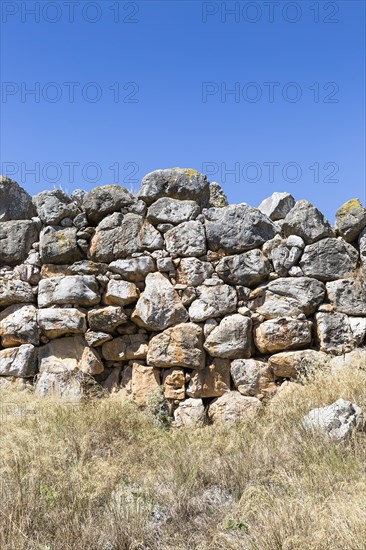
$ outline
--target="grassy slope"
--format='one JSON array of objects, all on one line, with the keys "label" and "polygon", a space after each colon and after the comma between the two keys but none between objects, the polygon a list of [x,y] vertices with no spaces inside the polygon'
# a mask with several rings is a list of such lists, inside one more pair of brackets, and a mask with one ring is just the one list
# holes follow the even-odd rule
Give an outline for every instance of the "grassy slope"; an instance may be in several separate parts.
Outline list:
[{"label": "grassy slope", "polygon": [[300,418],[313,407],[327,404],[341,397],[354,401],[365,409],[366,371],[345,370],[336,375],[320,373],[310,381],[277,395],[258,420],[235,427],[209,427],[195,430],[168,430],[160,428],[132,406],[123,406],[115,400],[101,400],[74,407],[37,400],[27,393],[2,394],[1,456],[0,549],[5,550],[164,549],[333,550],[364,550],[366,546],[366,436],[357,433],[346,445],[324,444],[315,436],[302,433],[299,427]]}]

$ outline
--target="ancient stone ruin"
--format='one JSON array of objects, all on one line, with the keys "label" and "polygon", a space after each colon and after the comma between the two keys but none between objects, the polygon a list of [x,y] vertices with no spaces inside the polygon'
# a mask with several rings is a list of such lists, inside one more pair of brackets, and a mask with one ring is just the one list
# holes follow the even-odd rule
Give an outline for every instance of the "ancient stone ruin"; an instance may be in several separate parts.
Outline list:
[{"label": "ancient stone ruin", "polygon": [[355,198],[338,209],[334,228],[315,206],[304,200],[296,202],[289,193],[275,193],[256,209],[244,203],[229,205],[220,186],[194,170],[177,168],[152,172],[144,178],[137,198],[120,185],[105,185],[88,192],[77,190],[70,197],[60,189],[45,191],[32,198],[14,181],[3,177],[0,181],[0,387],[31,388],[42,397],[55,395],[78,400],[96,388],[144,407],[157,391],[170,402],[177,426],[227,421],[256,413],[286,380],[295,380],[310,369],[366,364],[366,208]]}]

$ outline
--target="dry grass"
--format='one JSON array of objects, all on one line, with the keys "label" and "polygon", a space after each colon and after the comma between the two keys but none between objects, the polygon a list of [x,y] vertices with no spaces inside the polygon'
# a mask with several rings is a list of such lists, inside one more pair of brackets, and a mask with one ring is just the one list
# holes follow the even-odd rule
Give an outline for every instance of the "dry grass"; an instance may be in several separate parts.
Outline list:
[{"label": "dry grass", "polygon": [[132,406],[123,406],[114,400],[99,400],[76,406],[38,401],[30,394],[2,394],[1,457],[0,549],[5,550],[121,550],[127,549],[304,550],[364,550],[366,546],[366,486],[365,477],[366,435],[358,433],[346,444],[324,444],[316,436],[302,433],[299,427],[300,418],[313,407],[327,404],[341,397],[354,401],[365,409],[366,372],[361,370],[343,370],[337,374],[319,373],[310,381],[274,398],[258,420],[235,427],[213,427],[184,431],[161,429]]}]

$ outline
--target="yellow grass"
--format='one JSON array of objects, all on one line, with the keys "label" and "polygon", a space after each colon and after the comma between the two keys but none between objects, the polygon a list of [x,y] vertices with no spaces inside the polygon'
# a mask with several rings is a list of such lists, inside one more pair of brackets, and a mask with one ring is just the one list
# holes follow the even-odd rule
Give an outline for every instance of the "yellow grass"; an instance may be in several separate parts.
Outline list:
[{"label": "yellow grass", "polygon": [[315,550],[364,550],[366,546],[366,435],[357,433],[345,444],[325,444],[315,435],[306,434],[299,428],[301,417],[312,408],[330,403],[341,397],[352,400],[365,409],[366,371],[351,369],[335,374],[319,373],[310,381],[275,397],[258,420],[235,427],[210,426],[193,430],[162,429],[133,406],[122,406],[117,400],[96,400],[77,406],[39,400],[27,393],[2,393],[1,458],[0,549],[5,550],[122,550],[126,549]]}]

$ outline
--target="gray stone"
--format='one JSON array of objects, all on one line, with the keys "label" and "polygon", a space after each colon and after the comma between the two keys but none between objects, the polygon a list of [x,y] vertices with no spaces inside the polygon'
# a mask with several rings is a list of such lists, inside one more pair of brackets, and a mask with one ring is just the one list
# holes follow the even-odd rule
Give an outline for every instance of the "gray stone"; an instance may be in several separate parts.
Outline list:
[{"label": "gray stone", "polygon": [[190,398],[181,402],[174,412],[174,426],[178,428],[183,428],[202,427],[205,422],[205,409],[201,399]]},{"label": "gray stone", "polygon": [[28,344],[39,345],[39,332],[37,324],[37,309],[32,305],[13,305],[8,307],[0,313],[0,331],[1,343],[3,347],[11,347],[23,344]]},{"label": "gray stone", "polygon": [[337,311],[353,316],[366,316],[366,281],[361,279],[338,279],[338,280],[326,283],[327,294],[329,300]]},{"label": "gray stone", "polygon": [[124,207],[132,205],[136,200],[130,192],[124,187],[117,185],[107,185],[103,186],[98,186],[86,194],[83,199],[83,209],[86,213],[88,220],[93,224],[97,224],[105,217],[112,213],[120,211]]},{"label": "gray stone", "polygon": [[338,355],[349,352],[356,347],[356,342],[347,316],[342,313],[328,312],[318,312],[315,316],[317,338],[318,338],[320,350],[332,354]]},{"label": "gray stone", "polygon": [[103,356],[106,360],[113,361],[124,361],[145,359],[146,357],[148,346],[147,335],[143,334],[132,334],[130,335],[123,335],[103,344],[102,351]]},{"label": "gray stone", "polygon": [[187,258],[182,258],[177,269],[177,282],[181,284],[186,284],[190,286],[197,286],[202,285],[204,280],[211,277],[214,270],[212,266],[209,262],[205,262],[193,257]]},{"label": "gray stone", "polygon": [[209,405],[208,414],[209,420],[214,424],[233,424],[255,418],[261,409],[262,407],[260,400],[255,397],[245,396],[236,391],[231,391],[225,393],[216,399]]},{"label": "gray stone", "polygon": [[147,213],[147,220],[151,223],[155,225],[168,223],[171,224],[176,225],[196,218],[200,212],[199,206],[195,201],[172,199],[174,198],[164,197],[159,199],[150,206]]},{"label": "gray stone", "polygon": [[37,224],[32,221],[26,221],[21,220],[17,221],[0,222],[0,264],[11,265],[11,266],[22,263],[26,258],[34,242],[38,241],[38,229]]},{"label": "gray stone", "polygon": [[37,321],[38,319],[38,325],[43,335],[50,339],[56,338],[72,334],[81,334],[86,332],[86,316],[83,312],[76,308],[46,308],[38,310]]},{"label": "gray stone", "polygon": [[105,369],[99,356],[93,349],[88,346],[84,337],[80,336],[73,336],[71,337],[61,338],[52,340],[47,344],[39,348],[39,369],[41,373],[44,372],[58,374],[66,372],[75,372],[80,371],[86,374],[93,375],[100,374]]},{"label": "gray stone", "polygon": [[197,291],[198,299],[193,301],[189,309],[189,315],[191,320],[197,322],[203,322],[210,318],[220,317],[235,312],[237,304],[237,297],[236,290],[228,285],[223,284],[216,286],[210,286],[202,285],[197,287]]},{"label": "gray stone", "polygon": [[244,359],[240,358],[231,362],[231,375],[236,388],[242,395],[253,396],[260,398],[262,398],[267,394],[275,390],[274,377],[271,367],[264,361],[253,359]]},{"label": "gray stone", "polygon": [[77,244],[77,229],[72,227],[64,228],[59,228],[48,226],[41,231],[40,238],[40,253],[43,263],[66,264],[75,262],[81,260],[84,256]]},{"label": "gray stone", "polygon": [[232,205],[222,208],[211,208],[205,213],[206,223],[206,232],[209,249],[213,251],[223,250],[225,253],[232,254],[243,252],[260,246],[266,241],[274,237],[276,233],[276,229],[272,221],[259,210],[244,204]]},{"label": "gray stone", "polygon": [[107,285],[106,291],[103,297],[103,302],[107,305],[111,305],[124,306],[134,302],[138,299],[139,295],[139,291],[134,283],[122,280],[110,280]]},{"label": "gray stone", "polygon": [[182,257],[201,256],[206,253],[206,239],[204,226],[198,221],[189,221],[181,223],[181,224],[166,232],[164,235],[167,251],[171,254]]},{"label": "gray stone", "polygon": [[6,307],[13,304],[26,303],[30,303],[35,301],[35,297],[32,291],[32,288],[29,283],[18,280],[9,280],[0,278],[0,307]]},{"label": "gray stone", "polygon": [[55,373],[45,372],[47,371],[41,373],[37,379],[37,382],[35,388],[35,392],[39,397],[60,398],[67,401],[77,403],[81,401],[85,394],[85,388],[82,381],[80,380],[78,376],[73,376],[68,372]]},{"label": "gray stone", "polygon": [[296,319],[289,317],[280,317],[282,318],[271,319],[265,321],[255,328],[254,333],[255,345],[261,353],[273,353],[284,350],[300,349],[311,343],[311,322],[301,319]]},{"label": "gray stone", "polygon": [[350,275],[357,268],[358,256],[358,251],[351,245],[342,240],[333,238],[326,238],[316,243],[306,246],[302,257],[299,264],[304,274],[307,276],[313,277],[322,281],[330,281]]},{"label": "gray stone", "polygon": [[249,286],[256,285],[268,279],[270,265],[260,250],[252,250],[245,253],[232,256],[227,256],[221,259],[216,267],[216,271],[223,281],[229,284]]},{"label": "gray stone", "polygon": [[279,220],[285,218],[288,213],[293,207],[295,204],[295,200],[291,194],[286,192],[274,192],[271,196],[262,201],[258,208],[260,210],[271,219],[274,221]]},{"label": "gray stone", "polygon": [[157,170],[148,174],[143,178],[139,198],[143,200],[149,205],[160,198],[165,197],[169,197],[182,200],[193,200],[204,206],[208,203],[209,197],[209,183],[206,176],[192,169],[172,168],[174,169]]},{"label": "gray stone", "polygon": [[333,237],[333,231],[329,223],[320,211],[309,202],[305,200],[299,200],[286,216],[282,225],[282,231],[286,236],[295,235],[299,236],[304,240],[306,244],[311,244],[321,239],[328,237]]},{"label": "gray stone", "polygon": [[316,370],[325,368],[329,363],[329,357],[326,353],[314,350],[307,350],[282,352],[273,355],[268,359],[268,363],[272,369],[276,378],[289,378],[296,379],[300,376],[312,372]]},{"label": "gray stone", "polygon": [[335,226],[338,234],[348,242],[352,242],[357,239],[360,233],[366,226],[366,210],[359,199],[351,199],[339,208],[336,213],[336,221]]},{"label": "gray stone", "polygon": [[24,378],[33,377],[37,371],[37,348],[30,344],[25,344],[18,347],[8,348],[0,351],[0,376],[10,376]]},{"label": "gray stone", "polygon": [[204,343],[204,347],[212,357],[226,358],[230,359],[250,357],[251,353],[252,335],[252,323],[250,319],[239,314],[233,314],[224,318],[217,327],[212,330]]},{"label": "gray stone", "polygon": [[358,245],[360,253],[361,265],[364,272],[366,273],[366,227],[360,234],[358,241]]},{"label": "gray stone", "polygon": [[36,210],[32,202],[31,196],[13,180],[4,176],[0,176],[0,222],[29,219],[37,215]]},{"label": "gray stone", "polygon": [[145,279],[146,286],[137,303],[131,318],[136,324],[149,330],[163,330],[172,325],[186,321],[189,318],[187,312],[183,305],[177,292],[172,285],[169,280],[160,273],[149,273]]},{"label": "gray stone", "polygon": [[117,306],[107,306],[94,309],[88,311],[88,320],[89,326],[92,331],[108,333],[112,333],[121,325],[126,323],[128,318],[124,312],[123,307]]},{"label": "gray stone", "polygon": [[109,269],[113,272],[121,275],[125,280],[135,282],[140,282],[144,281],[146,276],[150,273],[156,271],[155,261],[152,257],[148,256],[139,256],[139,257],[127,259],[123,259],[112,261],[109,265]]},{"label": "gray stone", "polygon": [[340,398],[339,400],[327,406],[311,410],[303,419],[302,424],[306,430],[320,433],[327,440],[332,440],[337,442],[344,441],[350,438],[353,431],[363,427],[364,419],[361,408],[355,404]]},{"label": "gray stone", "polygon": [[150,340],[147,358],[148,365],[161,368],[185,367],[191,369],[202,369],[205,364],[205,354],[203,348],[203,332],[201,327],[193,323],[183,323],[170,328],[156,335]]},{"label": "gray stone", "polygon": [[47,307],[51,305],[56,305],[69,304],[89,307],[95,305],[100,302],[100,298],[97,281],[93,275],[76,275],[74,276],[66,276],[52,277],[48,279],[43,279],[39,282],[38,303],[39,307]]},{"label": "gray stone", "polygon": [[117,259],[126,257],[132,253],[162,249],[164,242],[162,237],[158,231],[140,215],[130,213],[125,215],[116,213],[104,219],[98,226],[95,234],[92,239],[90,251],[91,257],[97,261],[106,262],[111,262]]},{"label": "gray stone", "polygon": [[50,191],[44,191],[33,197],[33,203],[35,204],[37,211],[39,217],[45,225],[60,225],[61,220],[64,218],[68,218],[72,219],[81,212],[78,207],[62,189],[55,189]]},{"label": "gray stone", "polygon": [[209,187],[209,206],[212,207],[221,208],[227,206],[228,206],[228,202],[226,194],[225,194],[220,185],[216,182],[212,182]]}]

